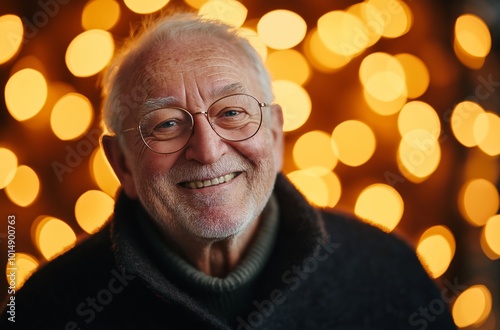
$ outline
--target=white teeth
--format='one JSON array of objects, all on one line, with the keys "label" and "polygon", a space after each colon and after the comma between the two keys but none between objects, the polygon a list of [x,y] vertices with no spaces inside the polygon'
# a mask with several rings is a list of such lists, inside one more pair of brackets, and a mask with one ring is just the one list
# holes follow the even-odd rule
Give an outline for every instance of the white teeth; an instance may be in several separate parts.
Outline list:
[{"label": "white teeth", "polygon": [[235,176],[234,172],[230,174],[227,174],[223,176],[217,178],[209,179],[202,181],[194,181],[186,183],[185,184],[186,187],[193,189],[202,188],[216,185],[221,184],[225,182],[232,180]]}]

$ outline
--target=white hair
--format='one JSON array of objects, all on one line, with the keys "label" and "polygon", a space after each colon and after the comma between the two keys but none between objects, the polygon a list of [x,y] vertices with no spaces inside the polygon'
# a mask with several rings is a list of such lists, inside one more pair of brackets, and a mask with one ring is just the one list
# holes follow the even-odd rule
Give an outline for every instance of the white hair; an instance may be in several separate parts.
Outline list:
[{"label": "white hair", "polygon": [[247,40],[238,34],[235,28],[218,21],[208,20],[191,13],[177,13],[158,20],[145,22],[141,32],[128,40],[114,58],[103,74],[101,83],[103,103],[102,116],[102,122],[104,130],[116,134],[122,130],[122,122],[131,111],[136,111],[138,106],[148,96],[147,84],[138,83],[150,79],[157,73],[153,72],[148,72],[148,68],[143,65],[146,61],[146,57],[152,55],[146,51],[153,45],[167,44],[171,41],[181,41],[192,37],[219,38],[240,49],[242,53],[256,71],[264,98],[263,102],[270,104],[273,100],[272,90],[270,77],[260,56]]}]

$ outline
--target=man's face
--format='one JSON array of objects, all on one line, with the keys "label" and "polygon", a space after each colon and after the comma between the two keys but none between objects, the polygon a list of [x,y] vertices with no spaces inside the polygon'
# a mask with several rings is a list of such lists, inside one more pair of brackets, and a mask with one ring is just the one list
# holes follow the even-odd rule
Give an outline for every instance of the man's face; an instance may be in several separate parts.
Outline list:
[{"label": "man's face", "polygon": [[[237,234],[258,218],[272,191],[276,175],[281,170],[282,156],[281,109],[277,106],[263,108],[263,124],[256,135],[245,141],[231,142],[221,139],[212,129],[204,115],[194,115],[194,131],[187,145],[180,151],[170,154],[158,154],[147,148],[137,131],[126,133],[124,157],[126,173],[119,174],[124,189],[129,197],[138,198],[155,221],[171,234],[183,232],[200,238],[223,239]],[[238,92],[250,94],[262,101],[263,95],[254,70],[247,59],[236,49],[222,40],[198,38],[167,45],[148,54],[146,61],[147,72],[155,72],[144,77],[148,82],[149,100],[168,99],[169,105],[183,108],[192,113],[206,111],[213,102],[224,96]],[[122,123],[124,128],[137,126],[139,115],[133,114]],[[201,188],[191,188],[209,180],[214,184]],[[223,178],[225,183],[215,183]],[[272,111],[270,117],[265,113]]]}]

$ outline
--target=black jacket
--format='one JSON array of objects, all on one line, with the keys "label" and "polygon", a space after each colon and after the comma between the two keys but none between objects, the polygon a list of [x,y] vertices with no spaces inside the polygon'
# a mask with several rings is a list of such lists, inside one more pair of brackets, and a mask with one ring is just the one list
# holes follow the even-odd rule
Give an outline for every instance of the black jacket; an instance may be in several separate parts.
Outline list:
[{"label": "black jacket", "polygon": [[283,175],[278,175],[275,191],[280,209],[280,225],[276,244],[267,266],[261,275],[247,310],[234,320],[219,320],[198,303],[178,285],[167,280],[150,259],[133,224],[133,215],[136,202],[128,199],[123,193],[119,195],[113,219],[97,233],[37,271],[15,295],[16,309],[15,325],[6,319],[10,316],[3,310],[0,321],[0,329],[273,329],[455,329],[451,316],[438,288],[429,278],[416,257],[414,251],[398,238],[348,216],[319,211],[311,207]]}]

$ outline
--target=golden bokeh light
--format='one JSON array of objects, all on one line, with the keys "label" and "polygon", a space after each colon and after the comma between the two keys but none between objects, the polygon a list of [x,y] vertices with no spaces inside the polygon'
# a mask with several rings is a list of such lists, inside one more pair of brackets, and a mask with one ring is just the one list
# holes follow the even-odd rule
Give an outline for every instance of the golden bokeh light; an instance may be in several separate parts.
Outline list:
[{"label": "golden bokeh light", "polygon": [[256,31],[250,28],[244,27],[237,29],[238,34],[243,37],[247,39],[248,41],[253,47],[265,62],[268,53],[268,49],[266,45],[259,36]]},{"label": "golden bokeh light", "polygon": [[488,250],[491,253],[487,256],[492,259],[496,259],[500,258],[500,214],[496,214],[488,219],[483,229],[483,234],[484,242],[487,246]]},{"label": "golden bokeh light", "polygon": [[93,179],[102,191],[114,198],[116,192],[120,185],[120,183],[109,163],[102,148],[98,147],[93,153],[91,157],[90,164],[90,171]]},{"label": "golden bokeh light", "polygon": [[364,100],[371,110],[378,115],[387,116],[393,115],[399,112],[407,101],[406,92],[402,94],[397,98],[391,101],[383,101],[373,96],[365,89],[363,89],[363,96]]},{"label": "golden bokeh light", "polygon": [[319,36],[326,47],[336,54],[347,56],[354,56],[360,53],[366,49],[368,45],[367,30],[362,20],[356,16],[345,11],[337,10],[326,13],[318,19],[317,28]]},{"label": "golden bokeh light", "polygon": [[417,183],[421,182],[430,176],[437,168],[441,159],[441,150],[440,145],[435,136],[427,130],[421,129],[414,129],[405,134],[402,138],[399,145],[397,157],[399,167],[404,176],[411,181]]},{"label": "golden bokeh light", "polygon": [[[326,206],[331,208],[335,207],[339,200],[342,194],[342,187],[341,182],[339,178],[335,173],[330,171],[329,172],[321,171],[321,168],[318,172],[321,177],[325,183],[327,187],[328,191],[328,203]],[[310,168],[310,170],[314,170],[316,168]]]},{"label": "golden bokeh light", "polygon": [[84,32],[75,37],[68,46],[65,57],[66,64],[70,72],[77,77],[87,77],[92,76],[100,72],[108,63],[111,59],[114,53],[114,43],[113,36],[107,31],[99,29],[93,29]]},{"label": "golden bokeh light", "polygon": [[407,97],[412,99],[417,98],[424,94],[428,87],[430,82],[430,75],[427,67],[421,59],[414,55],[405,53],[395,55],[395,58],[400,62],[403,67],[405,73],[407,90]]},{"label": "golden bokeh light", "polygon": [[382,34],[383,37],[388,38],[397,38],[407,33],[410,29],[413,23],[413,15],[409,6],[402,1],[396,0],[368,0],[367,3],[378,9],[378,16],[372,15],[377,22],[382,22],[384,28]]},{"label": "golden bokeh light", "polygon": [[318,70],[322,72],[329,73],[333,72],[343,67],[350,62],[352,57],[348,56],[342,55],[335,53],[326,47],[320,38],[317,29],[313,29],[313,30],[309,32],[306,38],[304,48],[304,52],[312,66]]},{"label": "golden bokeh light", "polygon": [[22,207],[26,207],[33,203],[38,196],[40,191],[40,182],[38,177],[34,170],[24,164],[18,167],[14,176],[10,183],[6,186],[5,191],[8,197],[13,203]]},{"label": "golden bokeh light", "polygon": [[400,62],[393,56],[382,52],[381,52],[373,53],[365,57],[360,65],[359,74],[360,79],[366,92],[375,98],[385,102],[394,101],[403,95],[407,96],[406,77],[404,69]]},{"label": "golden bokeh light", "polygon": [[302,126],[310,116],[312,105],[310,97],[307,91],[299,85],[293,82],[286,80],[277,80],[272,82],[272,85],[275,97],[275,102],[281,106],[283,110],[284,121],[283,130],[286,132],[294,130]]},{"label": "golden bokeh light", "polygon": [[191,7],[195,9],[200,9],[204,3],[205,3],[209,0],[184,0],[185,3]]},{"label": "golden bokeh light", "polygon": [[423,233],[416,248],[417,255],[429,274],[433,278],[437,278],[444,274],[448,268],[454,256],[456,248],[456,244],[454,236],[450,230],[447,227],[438,225],[430,228]]},{"label": "golden bokeh light", "polygon": [[88,233],[92,233],[99,229],[106,221],[112,213],[114,208],[114,199],[107,194],[99,190],[89,190],[82,194],[78,199],[75,205],[75,216],[80,227]]},{"label": "golden bokeh light", "polygon": [[46,80],[42,74],[38,71],[30,68],[26,68],[19,71],[10,77],[5,86],[5,103],[10,114],[18,121],[24,121],[31,118],[39,113],[46,101],[48,89]]},{"label": "golden bokeh light", "polygon": [[150,0],[146,1],[142,0],[124,0],[125,5],[132,11],[139,14],[149,14],[157,11],[161,9],[169,3],[169,0]]},{"label": "golden bokeh light", "polygon": [[258,34],[267,46],[274,49],[288,49],[293,47],[300,43],[304,38],[307,31],[307,27],[306,23],[302,17],[296,13],[288,10],[274,10],[267,13],[261,17],[257,25]]},{"label": "golden bokeh light", "polygon": [[452,308],[452,314],[454,322],[459,328],[463,328],[471,326],[479,326],[487,319],[491,311],[492,305],[492,299],[491,294],[487,287],[483,285],[473,285],[461,293],[460,294],[455,301]]},{"label": "golden bokeh light", "polygon": [[500,117],[496,113],[490,112],[480,113],[476,118],[473,129],[473,134],[479,148],[485,153],[490,156],[496,156],[500,155]]},{"label": "golden bokeh light", "polygon": [[0,64],[4,63],[8,61],[18,52],[23,41],[24,35],[23,37],[24,31],[23,24],[21,20],[18,16],[9,14],[0,17]]},{"label": "golden bokeh light", "polygon": [[59,99],[52,109],[50,120],[52,130],[57,137],[62,140],[73,140],[82,136],[88,129],[92,123],[94,111],[91,103],[84,95],[77,93],[68,93]]},{"label": "golden bokeh light", "polygon": [[341,123],[333,129],[331,144],[334,152],[338,151],[338,158],[343,164],[354,167],[359,166],[367,162],[372,156],[376,147],[376,138],[371,128],[366,124],[357,120],[349,120]]},{"label": "golden bokeh light", "polygon": [[246,7],[240,2],[236,0],[209,0],[203,4],[199,10],[199,14],[204,18],[209,19],[218,20],[238,28],[242,26],[246,19],[248,11]]},{"label": "golden bokeh light", "polygon": [[405,104],[398,115],[398,129],[401,136],[403,136],[413,130],[418,129],[422,129],[428,131],[437,140],[441,133],[441,126],[439,116],[432,106],[427,103],[420,101],[412,101]]},{"label": "golden bokeh light", "polygon": [[0,157],[1,161],[0,164],[0,189],[5,188],[12,180],[15,176],[18,165],[18,161],[17,157],[15,153],[9,149],[5,148],[0,148]]},{"label": "golden bokeh light", "polygon": [[309,201],[315,205],[322,207],[326,207],[329,203],[329,190],[325,182],[321,177],[318,171],[306,169],[307,170],[298,170],[287,174],[287,177],[306,198]]},{"label": "golden bokeh light", "polygon": [[478,104],[474,102],[470,101],[463,101],[456,105],[451,115],[451,125],[452,131],[457,140],[464,146],[469,147],[477,146],[478,142],[474,134],[474,127],[478,116],[485,113],[484,109]]},{"label": "golden bokeh light", "polygon": [[325,132],[316,130],[304,134],[298,138],[294,145],[292,154],[294,161],[298,168],[302,169],[306,169],[310,167],[319,166],[325,168],[329,171],[333,170],[337,164],[338,160],[331,146],[331,136]]},{"label": "golden bokeh light", "polygon": [[500,205],[500,199],[499,194],[494,184],[484,179],[473,179],[466,182],[460,189],[458,201],[459,209],[463,218],[471,224],[475,226],[481,226],[485,225],[488,219],[492,216],[496,214]]},{"label": "golden bokeh light", "polygon": [[385,27],[384,23],[378,9],[367,1],[357,3],[349,7],[346,11],[348,13],[356,16],[362,21],[365,26],[365,30],[363,31],[367,34],[359,36],[367,39],[366,47],[369,47],[375,44],[381,37]]},{"label": "golden bokeh light", "polygon": [[53,217],[47,216],[40,219],[40,221],[36,221],[32,224],[35,225],[35,244],[46,260],[51,260],[69,249],[75,245],[77,239],[75,234],[71,227],[66,222]]},{"label": "golden bokeh light", "polygon": [[397,226],[401,219],[404,211],[404,203],[402,198],[398,192],[391,186],[384,184],[374,184],[365,188],[359,195],[355,204],[354,213],[360,218],[378,227],[387,232],[390,232]]},{"label": "golden bokeh light", "polygon": [[455,41],[460,48],[469,55],[474,57],[483,58],[487,56],[491,49],[491,35],[487,25],[480,17],[472,14],[464,14],[457,18],[455,25]]},{"label": "golden bokeh light", "polygon": [[97,29],[108,30],[115,26],[118,21],[120,17],[120,5],[114,0],[90,0],[85,6],[82,13],[82,27],[86,30]]},{"label": "golden bokeh light", "polygon": [[15,281],[15,289],[19,290],[25,282],[38,267],[39,263],[37,259],[33,256],[26,253],[16,252],[14,259],[12,264],[10,258],[7,263],[6,270],[7,283],[11,284],[11,280],[12,270],[14,271]]},{"label": "golden bokeh light", "polygon": [[[301,53],[295,50],[289,49],[272,52],[266,59],[266,66],[268,69],[273,80],[289,80],[301,85],[302,85],[309,79],[311,72],[307,61]],[[293,71],[289,69],[293,67]]]}]

